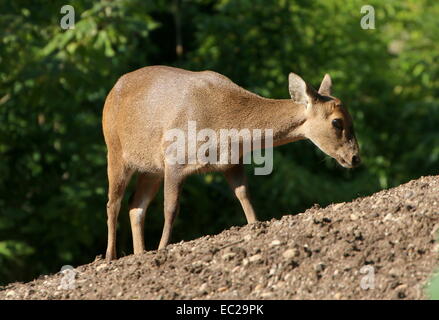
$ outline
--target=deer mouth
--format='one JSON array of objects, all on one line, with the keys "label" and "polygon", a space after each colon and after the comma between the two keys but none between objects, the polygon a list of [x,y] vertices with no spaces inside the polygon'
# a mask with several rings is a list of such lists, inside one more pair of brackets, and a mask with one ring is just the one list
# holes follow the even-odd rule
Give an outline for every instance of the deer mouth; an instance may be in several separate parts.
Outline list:
[{"label": "deer mouth", "polygon": [[346,168],[354,168],[359,166],[361,162],[360,158],[358,155],[354,155],[351,159],[350,157],[348,162],[345,158],[346,157],[337,157],[336,159],[340,165]]},{"label": "deer mouth", "polygon": [[351,169],[355,167],[353,163],[350,161],[345,160],[345,158],[343,157],[335,157],[335,158],[337,161],[342,167]]}]

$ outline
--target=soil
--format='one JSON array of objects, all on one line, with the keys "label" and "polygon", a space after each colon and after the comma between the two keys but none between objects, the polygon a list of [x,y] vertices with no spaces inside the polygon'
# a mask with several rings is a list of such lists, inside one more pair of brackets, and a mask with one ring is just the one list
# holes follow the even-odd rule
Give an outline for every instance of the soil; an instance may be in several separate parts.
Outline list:
[{"label": "soil", "polygon": [[204,237],[191,241],[172,244],[163,250],[146,252],[140,255],[130,255],[108,263],[100,257],[90,264],[79,266],[72,271],[45,276],[28,283],[14,283],[0,288],[0,299],[425,299],[425,285],[438,265],[439,244],[434,241],[438,238],[439,220],[439,175],[421,178],[395,188],[379,192],[369,197],[360,198],[348,203],[333,204],[323,209],[316,205],[302,213],[240,227],[233,227],[217,235]]}]

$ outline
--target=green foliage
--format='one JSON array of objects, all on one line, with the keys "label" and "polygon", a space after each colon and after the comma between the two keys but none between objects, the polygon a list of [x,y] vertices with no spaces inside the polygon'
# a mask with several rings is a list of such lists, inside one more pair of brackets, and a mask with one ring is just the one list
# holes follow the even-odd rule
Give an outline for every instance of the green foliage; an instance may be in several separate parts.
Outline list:
[{"label": "green foliage", "polygon": [[[69,2],[76,10],[76,29],[62,30],[59,25],[63,1],[12,1],[0,3],[0,233],[0,283],[30,279],[38,274],[58,271],[64,263],[76,265],[88,262],[104,251],[106,243],[106,157],[100,121],[104,98],[120,75],[146,65],[167,64],[196,70],[211,69],[226,75],[247,89],[271,98],[288,98],[287,75],[293,70],[317,87],[325,73],[331,73],[334,83],[334,94],[343,100],[352,112],[365,166],[354,171],[342,170],[307,141],[276,148],[274,171],[270,176],[248,176],[254,204],[260,218],[266,219],[300,211],[315,203],[322,205],[351,199],[425,175],[438,173],[439,143],[438,120],[439,66],[438,3],[431,0],[369,1],[376,11],[376,30],[363,30],[360,26],[362,1],[322,0],[317,1],[257,0],[197,0],[181,1],[178,11],[174,1],[125,0],[109,1],[74,0]],[[244,215],[220,174],[209,174],[189,178],[183,190],[180,216],[175,226],[173,240],[190,239],[244,223]],[[156,248],[161,233],[163,197],[161,193],[147,212],[146,239],[148,248]],[[119,252],[128,254],[132,252],[125,200],[121,213],[118,234]],[[175,52],[175,11],[181,16],[184,53],[179,57]]]},{"label": "green foliage", "polygon": [[[439,300],[439,270],[436,270],[436,273],[432,276],[426,289],[427,296],[431,299],[434,300]],[[437,233],[435,234],[439,236],[439,234],[439,232],[435,232]],[[438,241],[439,239],[439,237],[438,236]]]},{"label": "green foliage", "polygon": [[432,279],[430,284],[427,290],[429,298],[433,300],[439,300],[439,273],[437,273]]}]

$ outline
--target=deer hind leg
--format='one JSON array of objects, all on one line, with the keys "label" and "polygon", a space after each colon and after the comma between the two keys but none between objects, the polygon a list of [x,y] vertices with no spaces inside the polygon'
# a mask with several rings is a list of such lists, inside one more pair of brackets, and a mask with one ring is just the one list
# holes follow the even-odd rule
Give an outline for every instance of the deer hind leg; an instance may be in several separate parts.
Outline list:
[{"label": "deer hind leg", "polygon": [[183,178],[177,174],[168,169],[165,169],[164,186],[164,225],[162,235],[159,246],[159,249],[163,249],[168,245],[170,238],[173,224],[176,217],[179,211],[179,200]]},{"label": "deer hind leg", "polygon": [[134,254],[142,253],[145,249],[144,240],[144,223],[146,211],[150,203],[156,195],[162,179],[160,178],[148,176],[147,174],[141,174],[138,179],[135,193],[131,204],[129,213],[132,233]]},{"label": "deer hind leg", "polygon": [[224,172],[226,179],[235,195],[238,199],[243,209],[248,223],[253,223],[257,221],[256,215],[250,201],[249,196],[248,187],[245,174],[245,169],[243,164],[239,164]]},{"label": "deer hind leg", "polygon": [[121,159],[109,153],[108,156],[108,172],[109,188],[108,192],[107,215],[108,239],[106,254],[106,259],[111,260],[116,258],[116,231],[117,221],[122,199],[127,185],[132,174],[132,172],[126,168]]}]

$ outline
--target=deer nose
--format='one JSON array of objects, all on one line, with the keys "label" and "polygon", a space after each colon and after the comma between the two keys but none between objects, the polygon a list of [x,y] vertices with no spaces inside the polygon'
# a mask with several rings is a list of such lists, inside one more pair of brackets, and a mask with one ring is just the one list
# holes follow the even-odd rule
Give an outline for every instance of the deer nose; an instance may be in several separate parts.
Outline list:
[{"label": "deer nose", "polygon": [[359,156],[355,155],[352,158],[352,164],[354,167],[358,166],[361,162],[361,160]]}]

